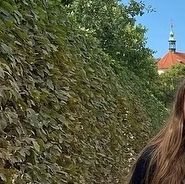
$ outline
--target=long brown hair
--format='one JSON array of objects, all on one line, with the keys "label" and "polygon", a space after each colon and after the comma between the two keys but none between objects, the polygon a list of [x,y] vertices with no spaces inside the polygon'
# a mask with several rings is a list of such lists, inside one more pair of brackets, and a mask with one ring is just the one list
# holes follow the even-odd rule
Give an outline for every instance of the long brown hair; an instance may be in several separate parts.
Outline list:
[{"label": "long brown hair", "polygon": [[154,174],[152,172],[152,177],[150,181],[148,180],[149,176],[149,169],[147,170],[147,174],[145,180],[145,184],[178,184],[182,183],[183,179],[185,179],[185,124],[184,126],[185,120],[185,80],[184,80],[177,91],[170,117],[163,129],[149,142],[145,149],[150,148],[148,147],[154,146],[155,148],[152,154],[149,166],[150,169],[154,164],[155,166]]}]

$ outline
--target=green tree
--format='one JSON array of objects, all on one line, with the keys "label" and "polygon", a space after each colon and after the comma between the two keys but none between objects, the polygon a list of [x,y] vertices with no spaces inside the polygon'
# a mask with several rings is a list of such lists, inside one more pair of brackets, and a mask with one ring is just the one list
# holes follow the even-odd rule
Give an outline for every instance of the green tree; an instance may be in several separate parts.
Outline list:
[{"label": "green tree", "polygon": [[133,0],[127,5],[122,4],[120,1],[114,0],[98,0],[94,1],[84,0],[74,0],[73,4],[72,4],[68,10],[70,16],[76,20],[79,24],[81,29],[85,29],[86,30],[99,40],[100,46],[103,50],[107,53],[118,63],[122,66],[126,66],[130,70],[132,71],[138,76],[145,81],[150,81],[149,78],[155,78],[157,73],[154,66],[155,65],[152,58],[152,51],[146,47],[146,41],[145,37],[146,29],[142,26],[136,24],[135,17],[141,15],[145,12],[146,7],[142,2],[138,2]]},{"label": "green tree", "polygon": [[168,108],[174,98],[175,92],[176,91],[178,86],[183,79],[184,79],[185,75],[185,65],[183,64],[177,64],[175,65],[167,71],[159,76],[159,86],[158,91],[159,89],[159,98]]}]

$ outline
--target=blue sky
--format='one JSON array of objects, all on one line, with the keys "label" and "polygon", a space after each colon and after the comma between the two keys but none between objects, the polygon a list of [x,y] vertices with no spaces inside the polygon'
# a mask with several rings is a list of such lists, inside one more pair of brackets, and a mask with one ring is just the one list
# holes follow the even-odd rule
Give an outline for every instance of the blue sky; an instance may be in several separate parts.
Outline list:
[{"label": "blue sky", "polygon": [[[143,0],[143,1],[147,6],[151,5],[154,10],[155,8],[155,12],[147,13],[145,13],[142,17],[138,17],[137,19],[137,23],[140,23],[145,26],[148,30],[146,34],[147,42],[147,46],[156,52],[154,55],[156,58],[161,57],[168,51],[168,41],[170,29],[171,20],[172,20],[174,29],[175,36],[177,41],[177,51],[181,52],[185,52],[185,0]],[[123,3],[128,2],[128,0],[122,0]]]}]

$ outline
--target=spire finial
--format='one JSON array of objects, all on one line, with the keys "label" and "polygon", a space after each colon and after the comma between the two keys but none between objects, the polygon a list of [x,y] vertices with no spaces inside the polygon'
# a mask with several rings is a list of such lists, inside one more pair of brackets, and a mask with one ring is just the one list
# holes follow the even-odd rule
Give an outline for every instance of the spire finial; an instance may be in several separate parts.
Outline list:
[{"label": "spire finial", "polygon": [[170,23],[171,31],[173,31],[173,20],[171,19]]},{"label": "spire finial", "polygon": [[169,39],[169,50],[175,52],[176,50],[176,41],[173,30],[173,27],[172,18],[171,21],[170,25],[171,29]]}]

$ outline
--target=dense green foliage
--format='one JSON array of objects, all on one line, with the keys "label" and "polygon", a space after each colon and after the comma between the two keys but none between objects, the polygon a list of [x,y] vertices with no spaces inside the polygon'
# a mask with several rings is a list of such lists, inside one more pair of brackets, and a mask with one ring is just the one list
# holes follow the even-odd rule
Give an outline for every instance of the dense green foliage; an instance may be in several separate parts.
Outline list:
[{"label": "dense green foliage", "polygon": [[146,46],[145,34],[146,30],[143,26],[136,24],[135,16],[144,14],[145,8],[143,3],[132,0],[128,5],[124,5],[120,3],[116,0],[98,0],[94,1],[84,0],[75,0],[68,9],[69,15],[79,23],[79,27],[82,29],[88,30],[88,32],[99,40],[99,44],[103,51],[110,55],[114,60],[122,66],[126,66],[129,70],[133,71],[136,75],[140,77],[140,80],[148,81],[152,87],[154,81],[156,80],[157,74],[154,61],[152,59],[152,51],[148,48]]},{"label": "dense green foliage", "polygon": [[[67,7],[63,7],[60,1],[52,0],[1,0],[0,5],[0,85],[0,173],[1,183],[16,183],[20,184],[31,183],[47,184],[51,183],[86,184],[111,184],[122,183],[135,154],[139,151],[163,120],[164,108],[146,87],[145,82],[132,72],[118,63],[114,57],[103,49],[100,44],[101,40],[91,34],[86,30],[79,28],[78,23],[66,11]],[[67,4],[73,1],[62,1]]]},{"label": "dense green foliage", "polygon": [[177,64],[175,65],[167,71],[159,76],[158,89],[158,98],[168,107],[170,106],[172,101],[173,101],[175,93],[180,83],[184,78],[185,74],[185,65],[183,64]]}]

